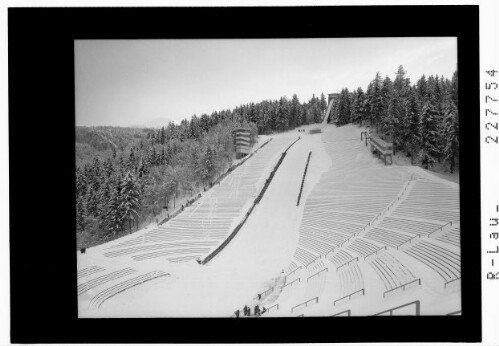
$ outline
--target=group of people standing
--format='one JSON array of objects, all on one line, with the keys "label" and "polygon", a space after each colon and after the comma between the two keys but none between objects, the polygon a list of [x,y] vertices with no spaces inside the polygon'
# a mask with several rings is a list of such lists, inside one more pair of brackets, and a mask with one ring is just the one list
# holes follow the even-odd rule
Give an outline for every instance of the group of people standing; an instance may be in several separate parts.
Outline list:
[{"label": "group of people standing", "polygon": [[[268,310],[264,307],[263,306],[261,310],[257,304],[254,308],[254,315],[252,315],[258,317],[260,316]],[[251,313],[251,307],[248,307],[246,304],[242,310],[243,316],[252,316]],[[240,317],[241,310],[236,310],[235,313],[236,318]]]}]

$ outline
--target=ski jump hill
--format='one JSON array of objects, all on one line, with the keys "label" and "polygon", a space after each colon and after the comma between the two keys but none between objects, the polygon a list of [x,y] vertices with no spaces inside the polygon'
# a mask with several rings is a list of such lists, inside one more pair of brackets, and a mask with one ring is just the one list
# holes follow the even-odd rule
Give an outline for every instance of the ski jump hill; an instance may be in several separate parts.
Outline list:
[{"label": "ski jump hill", "polygon": [[437,177],[418,167],[386,165],[374,156],[360,139],[362,128],[352,125],[339,127],[323,124],[321,135],[308,135],[294,131],[261,138],[253,155],[179,215],[160,226],[152,226],[111,242],[87,250],[86,254],[78,254],[78,317],[229,317],[246,305],[266,307],[263,317],[402,315],[436,315],[461,314],[459,185]]}]

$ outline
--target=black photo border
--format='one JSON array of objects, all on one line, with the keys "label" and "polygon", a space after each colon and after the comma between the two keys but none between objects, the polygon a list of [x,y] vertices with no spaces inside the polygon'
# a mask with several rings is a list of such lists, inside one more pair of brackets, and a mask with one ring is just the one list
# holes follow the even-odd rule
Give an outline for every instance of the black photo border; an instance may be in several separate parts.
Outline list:
[{"label": "black photo border", "polygon": [[[480,191],[479,99],[479,5],[439,6],[327,6],[273,7],[147,8],[8,8],[10,229],[11,291],[11,343],[286,343],[323,342],[481,342]],[[325,317],[240,319],[227,318],[145,319],[77,319],[75,235],[75,144],[74,40],[83,39],[302,38],[353,37],[417,37],[421,36],[452,36],[458,39],[459,108],[460,120],[460,174],[462,265],[462,316],[368,317],[330,318]]]}]

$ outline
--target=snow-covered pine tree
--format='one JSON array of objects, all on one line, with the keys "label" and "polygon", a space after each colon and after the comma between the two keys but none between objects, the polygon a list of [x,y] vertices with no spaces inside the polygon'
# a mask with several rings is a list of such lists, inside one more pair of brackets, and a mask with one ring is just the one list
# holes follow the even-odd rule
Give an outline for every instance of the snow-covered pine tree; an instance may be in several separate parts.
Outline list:
[{"label": "snow-covered pine tree", "polygon": [[380,126],[381,132],[387,134],[391,139],[394,134],[394,129],[398,121],[398,119],[395,114],[396,109],[393,100],[393,84],[390,78],[387,75],[383,82],[381,90],[382,104],[382,109],[380,121]]},{"label": "snow-covered pine tree", "polygon": [[149,162],[150,162],[152,166],[156,166],[158,163],[158,157],[155,146],[153,146],[152,149],[149,154]]},{"label": "snow-covered pine tree", "polygon": [[135,177],[131,171],[127,171],[122,182],[120,191],[121,199],[120,209],[122,210],[122,218],[124,222],[128,221],[130,230],[131,233],[132,227],[134,220],[136,220],[138,224],[138,218],[141,205],[141,197],[140,190]]},{"label": "snow-covered pine tree", "polygon": [[401,64],[396,73],[395,79],[393,83],[393,89],[390,112],[395,119],[393,131],[393,140],[397,147],[403,149],[407,149],[405,127],[408,120],[406,117],[406,110],[405,103],[409,96],[410,88],[410,80],[406,76],[406,72]]},{"label": "snow-covered pine tree", "polygon": [[350,102],[350,98],[349,93],[347,88],[341,90],[338,101],[337,116],[337,125],[343,125],[347,124],[350,120],[351,115]]},{"label": "snow-covered pine tree", "polygon": [[290,114],[289,113],[290,121],[290,126],[294,128],[295,127],[300,125],[301,123],[301,118],[300,120],[301,113],[301,109],[299,100],[296,94],[293,94],[292,101],[291,99]]},{"label": "snow-covered pine tree", "polygon": [[133,146],[130,150],[130,152],[128,160],[126,164],[126,168],[129,170],[135,170],[136,160],[135,155],[135,151]]},{"label": "snow-covered pine tree", "polygon": [[105,179],[109,178],[114,175],[115,169],[112,160],[108,158],[105,163],[104,166],[104,179],[103,179],[105,182]]},{"label": "snow-covered pine tree", "polygon": [[393,88],[396,93],[400,95],[408,85],[406,77],[406,72],[403,67],[404,66],[400,65],[396,73],[396,76],[393,82]]},{"label": "snow-covered pine tree", "polygon": [[420,159],[424,168],[432,167],[438,154],[438,127],[437,121],[439,114],[434,104],[430,101],[426,100],[423,105],[419,123],[419,145],[421,149],[419,153]]},{"label": "snow-covered pine tree", "polygon": [[114,174],[106,178],[97,197],[98,218],[99,226],[102,229],[106,229],[107,225],[106,217],[107,217],[110,201],[112,197],[113,191],[115,189],[116,181]]},{"label": "snow-covered pine tree", "polygon": [[91,183],[91,187],[94,191],[98,191],[100,187],[101,181],[101,175],[102,171],[101,162],[99,158],[98,157],[94,157],[92,166],[91,171],[92,172],[91,177],[92,175]]},{"label": "snow-covered pine tree", "polygon": [[428,96],[428,87],[426,78],[424,74],[423,74],[421,78],[417,81],[416,86],[417,94],[417,98],[421,108],[422,108],[425,101],[427,100]]},{"label": "snow-covered pine tree", "polygon": [[419,125],[420,110],[415,91],[412,87],[408,92],[408,96],[404,103],[404,114],[403,135],[404,141],[406,144],[406,150],[411,156],[411,165],[413,162],[415,157],[418,150],[419,137],[418,133]]},{"label": "snow-covered pine tree", "polygon": [[450,168],[450,172],[453,173],[455,168],[456,163],[456,159],[459,155],[459,126],[458,111],[456,107],[453,102],[450,102],[447,107],[445,111],[445,136],[444,157],[444,161],[449,162]]},{"label": "snow-covered pine tree", "polygon": [[88,190],[86,198],[85,208],[89,214],[97,217],[99,213],[98,212],[98,192],[94,190],[91,186]]},{"label": "snow-covered pine tree", "polygon": [[288,129],[288,119],[287,100],[283,97],[281,97],[277,106],[276,117],[276,130],[280,131],[284,131]]},{"label": "snow-covered pine tree", "polygon": [[357,116],[356,109],[357,91],[355,90],[351,93],[350,98],[350,122],[354,124],[357,122],[358,114]]},{"label": "snow-covered pine tree", "polygon": [[123,151],[121,151],[119,160],[119,164],[122,169],[124,166],[124,164]]},{"label": "snow-covered pine tree", "polygon": [[76,229],[77,233],[83,232],[85,229],[85,222],[86,212],[84,202],[84,197],[80,195],[81,196],[77,196],[76,201]]},{"label": "snow-covered pine tree", "polygon": [[161,127],[160,136],[160,143],[163,145],[165,143],[165,139],[166,135],[165,132],[165,128],[163,127]]},{"label": "snow-covered pine tree", "polygon": [[381,76],[379,72],[377,72],[375,78],[372,82],[372,88],[369,102],[370,108],[370,113],[371,126],[376,126],[378,131],[380,121],[383,113],[383,99],[381,90],[382,86],[382,81]]},{"label": "snow-covered pine tree", "polygon": [[301,112],[301,125],[307,125],[309,124],[308,119],[307,111],[307,107],[302,107]]},{"label": "snow-covered pine tree", "polygon": [[361,87],[359,87],[355,92],[355,94],[352,105],[352,120],[354,123],[358,123],[357,122],[361,125],[365,117],[365,108],[366,100],[365,95]]},{"label": "snow-covered pine tree", "polygon": [[389,97],[388,100],[387,110],[384,113],[384,117],[381,123],[381,131],[389,137],[393,142],[397,146],[401,145],[398,140],[399,136],[398,137],[399,122],[401,117],[399,113],[398,104],[398,99],[395,97]]},{"label": "snow-covered pine tree", "polygon": [[162,146],[162,151],[160,157],[160,163],[161,165],[165,165],[167,162],[165,150],[165,148],[166,147]]},{"label": "snow-covered pine tree", "polygon": [[458,74],[456,70],[453,74],[451,82],[451,99],[455,106],[458,108]]},{"label": "snow-covered pine tree", "polygon": [[85,175],[79,167],[76,167],[75,173],[76,179],[76,195],[77,197],[86,195],[87,190],[87,184]]},{"label": "snow-covered pine tree", "polygon": [[110,234],[114,236],[115,234],[120,233],[123,227],[123,221],[124,223],[123,214],[121,188],[122,183],[120,178],[112,190],[111,197],[106,208],[106,213],[103,222],[104,226],[105,224],[106,235]]}]

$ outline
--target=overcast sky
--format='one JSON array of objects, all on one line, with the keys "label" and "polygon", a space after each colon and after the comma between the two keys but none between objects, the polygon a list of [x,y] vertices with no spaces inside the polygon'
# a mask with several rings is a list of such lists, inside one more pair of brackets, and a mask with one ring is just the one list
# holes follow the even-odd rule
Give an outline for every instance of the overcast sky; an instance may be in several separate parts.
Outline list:
[{"label": "overcast sky", "polygon": [[423,75],[437,74],[449,78],[457,68],[457,38],[334,38],[330,39],[210,40],[75,40],[76,125],[99,125],[127,126],[144,124],[158,118],[166,118],[178,122],[184,118],[234,107],[243,103],[259,102],[265,99],[276,99],[282,96],[291,97],[295,92],[302,102],[311,98],[313,94],[338,92],[346,86],[351,91],[359,86],[365,90],[377,71],[393,79],[399,65],[403,65],[413,83]]}]

